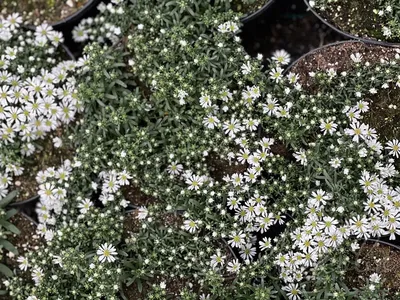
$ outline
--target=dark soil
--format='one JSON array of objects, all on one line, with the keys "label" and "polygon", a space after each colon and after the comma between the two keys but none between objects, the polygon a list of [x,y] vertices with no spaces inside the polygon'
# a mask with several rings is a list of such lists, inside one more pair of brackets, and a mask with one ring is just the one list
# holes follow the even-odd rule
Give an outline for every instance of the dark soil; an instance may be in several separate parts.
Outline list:
[{"label": "dark soil", "polygon": [[363,244],[359,250],[355,259],[361,262],[356,264],[356,268],[347,272],[346,276],[346,280],[350,287],[357,288],[364,286],[366,281],[372,273],[376,273],[381,275],[381,280],[384,288],[388,289],[390,294],[400,291],[400,251],[395,248],[379,243],[368,242]]},{"label": "dark soil", "polygon": [[307,86],[308,82],[309,72],[314,72],[327,70],[332,68],[339,73],[343,71],[348,71],[354,66],[354,62],[351,60],[350,55],[355,53],[359,53],[363,55],[363,63],[368,62],[375,64],[379,62],[381,58],[393,58],[397,53],[394,48],[365,44],[361,42],[349,42],[347,43],[342,43],[317,50],[309,55],[306,56],[299,61],[292,67],[291,71],[300,75],[300,82],[303,86]]},{"label": "dark soil", "polygon": [[[311,92],[316,88],[312,79],[309,75],[309,72],[324,71],[330,69],[335,69],[338,73],[351,70],[354,64],[349,56],[354,53],[360,53],[363,57],[363,64],[367,61],[371,63],[371,65],[379,63],[382,58],[392,59],[397,53],[394,48],[372,45],[368,45],[361,42],[348,42],[328,47],[318,50],[311,54],[306,56],[298,62],[292,67],[291,71],[300,75],[299,81],[303,87]],[[400,89],[393,85],[388,89],[379,89],[379,92],[368,99],[371,104],[369,112],[364,115],[364,122],[376,129],[382,139],[386,140],[390,139],[399,138],[400,130],[400,126],[398,121],[400,118]]]},{"label": "dark soil", "polygon": [[17,202],[26,200],[37,195],[38,184],[36,178],[37,173],[50,167],[54,167],[61,166],[64,160],[73,158],[73,150],[64,144],[59,148],[54,147],[52,140],[55,136],[61,138],[63,130],[59,128],[51,135],[47,136],[43,142],[39,145],[43,148],[38,150],[36,153],[32,155],[31,160],[26,162],[23,166],[24,170],[23,175],[14,177],[14,186],[20,191],[16,199]]},{"label": "dark soil", "polygon": [[323,11],[316,9],[319,14],[332,25],[345,32],[360,37],[376,39],[382,37],[381,29],[382,27],[381,21],[373,11],[373,10],[379,8],[379,3],[375,0],[340,0],[327,6],[327,10]]},{"label": "dark soil", "polygon": [[[392,86],[387,90],[383,89],[379,90],[377,94],[375,95],[370,108],[369,112],[366,113],[363,120],[377,130],[380,134],[385,140],[400,139],[400,89]],[[372,100],[371,98],[366,100]]]},{"label": "dark soil", "polygon": [[[160,282],[164,282],[166,285],[165,293],[170,297],[167,299],[179,299],[179,296],[182,289],[190,283],[189,279],[176,277],[177,278],[169,278],[161,276],[156,277],[152,278],[146,282],[142,282],[142,288],[140,292],[138,286],[135,282],[129,286],[123,286],[122,290],[125,297],[129,300],[147,300],[150,292],[153,286],[160,286]],[[190,289],[193,290],[194,288]]]},{"label": "dark soil", "polygon": [[123,195],[126,201],[127,200],[131,204],[135,206],[147,206],[153,204],[157,202],[157,199],[142,192],[140,188],[138,186],[132,185],[128,185],[130,186],[123,186],[121,189]]},{"label": "dark soil", "polygon": [[33,24],[38,24],[45,21],[52,23],[59,21],[71,15],[77,11],[86,4],[89,0],[1,0],[1,15],[4,16],[17,11],[20,15],[24,15],[27,21]]},{"label": "dark soil", "polygon": [[246,164],[239,164],[238,162],[232,163],[224,159],[219,158],[216,154],[211,154],[208,159],[208,165],[210,168],[210,174],[212,178],[218,181],[222,181],[224,176],[228,175],[232,175],[236,173],[242,173],[247,170],[248,166],[246,162]]},{"label": "dark soil", "polygon": [[[8,237],[9,242],[15,246],[19,252],[17,256],[11,257],[5,256],[5,264],[11,269],[18,269],[18,264],[17,260],[18,256],[23,256],[28,252],[37,250],[39,246],[43,244],[44,240],[40,236],[36,235],[36,225],[24,216],[19,213],[10,219],[10,222],[16,226],[20,231],[20,235],[12,235]],[[21,277],[27,280],[31,280],[29,273],[22,273]],[[6,300],[13,299],[9,296],[5,295],[4,296],[0,296],[0,300]],[[0,290],[4,288],[0,280]]]}]

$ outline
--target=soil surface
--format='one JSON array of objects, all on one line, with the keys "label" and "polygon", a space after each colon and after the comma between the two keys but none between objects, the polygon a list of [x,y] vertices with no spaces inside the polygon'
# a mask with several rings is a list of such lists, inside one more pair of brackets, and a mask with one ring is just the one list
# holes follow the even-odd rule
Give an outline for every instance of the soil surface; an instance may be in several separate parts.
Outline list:
[{"label": "soil surface", "polygon": [[377,16],[373,11],[379,8],[379,3],[375,0],[339,0],[326,6],[325,10],[314,8],[316,12],[320,14],[322,18],[344,32],[357,36],[370,39],[378,39],[383,37],[381,31],[383,19]]},{"label": "soil surface", "polygon": [[[10,256],[5,256],[5,264],[11,269],[18,269],[18,265],[17,258],[21,256],[30,251],[34,251],[38,249],[38,247],[44,243],[44,241],[41,237],[36,234],[36,225],[22,214],[18,213],[10,219],[10,222],[17,227],[20,231],[20,235],[10,235],[8,239],[10,243],[14,245],[17,249],[19,253],[18,256]],[[9,295],[3,295],[5,296],[0,296],[0,300],[7,300],[12,299]],[[30,280],[29,272],[27,273],[23,273],[22,278]],[[0,290],[4,288],[0,280]]]},{"label": "soil surface", "polygon": [[28,22],[36,25],[45,21],[50,23],[54,23],[63,19],[71,15],[77,11],[86,4],[89,0],[2,0],[0,10],[1,8],[1,15],[5,16],[11,13],[17,12],[21,15],[25,16]]},{"label": "soil surface", "polygon": [[355,258],[360,263],[357,263],[355,269],[347,272],[346,279],[350,287],[359,288],[365,285],[366,279],[368,279],[371,274],[376,273],[381,275],[381,280],[383,287],[389,289],[390,294],[400,291],[400,251],[395,248],[380,243],[368,242],[361,246]]},{"label": "soil surface", "polygon": [[[355,66],[350,57],[351,54],[358,53],[362,54],[364,63],[368,61],[371,65],[379,63],[381,59],[393,59],[397,52],[395,48],[372,45],[368,45],[361,42],[348,42],[320,49],[311,54],[306,56],[298,61],[291,69],[291,71],[300,75],[299,81],[303,87],[311,92],[319,87],[313,85],[313,81],[309,75],[309,72],[324,71],[332,68],[338,73],[351,70]],[[386,89],[379,89],[377,94],[368,96],[365,100],[369,100],[371,104],[369,111],[364,114],[363,121],[376,129],[382,139],[387,140],[396,139],[400,139],[400,126],[398,121],[400,118],[400,89],[393,85]]]}]

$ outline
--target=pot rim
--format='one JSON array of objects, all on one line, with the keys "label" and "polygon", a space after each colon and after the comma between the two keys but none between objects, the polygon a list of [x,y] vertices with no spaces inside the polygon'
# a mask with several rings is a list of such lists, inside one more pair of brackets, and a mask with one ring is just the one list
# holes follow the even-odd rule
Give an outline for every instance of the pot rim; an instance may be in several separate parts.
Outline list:
[{"label": "pot rim", "polygon": [[246,15],[241,18],[240,21],[244,24],[249,22],[257,18],[258,17],[268,9],[275,1],[276,0],[266,0],[266,3],[258,10],[252,13]]},{"label": "pot rim", "polygon": [[327,26],[335,31],[340,34],[350,39],[361,41],[366,43],[370,43],[383,46],[391,46],[400,45],[400,42],[396,43],[390,42],[381,41],[376,39],[363,37],[356,36],[347,32],[344,31],[335,26],[325,19],[314,9],[310,6],[309,1],[310,0],[304,0],[304,1],[307,6],[309,11],[310,11],[322,22]]},{"label": "pot rim", "polygon": [[388,246],[395,248],[395,249],[400,251],[400,246],[394,244],[388,241],[381,240],[379,239],[369,238],[365,240],[364,241],[364,242],[368,242],[368,241],[376,243],[378,243]]},{"label": "pot rim", "polygon": [[[62,28],[72,23],[77,23],[77,24],[83,19],[84,15],[99,4],[103,0],[88,0],[86,4],[73,13],[60,20],[53,22],[49,23],[49,24],[53,29],[58,31],[62,31]],[[27,24],[26,26],[31,30],[35,30],[36,26],[31,24]]]},{"label": "pot rim", "polygon": [[288,65],[284,72],[284,74],[286,74],[298,63],[303,59],[310,55],[311,55],[321,50],[323,50],[330,47],[348,43],[350,44],[357,43],[361,43],[365,45],[374,46],[381,46],[391,48],[400,48],[400,44],[386,45],[380,45],[369,41],[357,40],[343,40],[341,41],[333,42],[311,50],[292,62]]}]

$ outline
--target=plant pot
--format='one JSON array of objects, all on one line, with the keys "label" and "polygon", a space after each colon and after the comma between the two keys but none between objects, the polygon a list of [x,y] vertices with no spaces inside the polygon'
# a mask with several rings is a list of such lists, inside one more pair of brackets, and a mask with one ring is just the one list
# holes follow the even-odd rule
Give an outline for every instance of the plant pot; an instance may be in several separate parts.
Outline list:
[{"label": "plant pot", "polygon": [[10,207],[15,208],[23,215],[28,219],[37,225],[38,223],[37,218],[36,207],[40,197],[41,196],[37,195],[26,200],[18,202],[15,202],[9,205]]},{"label": "plant pot", "polygon": [[[61,31],[65,33],[71,32],[74,26],[78,24],[82,19],[95,15],[97,6],[102,0],[88,0],[86,4],[82,7],[70,15],[58,21],[49,24],[54,30]],[[29,28],[34,30],[36,26],[32,25],[28,25]]]},{"label": "plant pot", "polygon": [[276,0],[267,0],[265,4],[260,9],[241,18],[241,22],[244,23],[250,22],[251,21],[257,18],[263,14],[275,1]]},{"label": "plant pot", "polygon": [[355,35],[351,34],[340,29],[335,26],[328,21],[324,18],[314,9],[310,6],[309,1],[310,0],[304,0],[308,8],[319,20],[332,29],[343,36],[349,39],[357,40],[362,41],[368,43],[372,43],[374,44],[386,46],[391,45],[399,45],[399,43],[394,43],[382,41],[377,40],[373,38],[355,36]]},{"label": "plant pot", "polygon": [[388,292],[387,297],[381,299],[398,299],[396,294],[400,286],[400,275],[397,270],[400,264],[400,247],[383,238],[385,240],[371,239],[367,239],[360,242],[360,247],[355,254],[354,259],[356,263],[352,269],[347,270],[345,277],[346,283],[349,287],[357,289],[365,285],[365,284],[372,274],[377,274],[381,276],[380,283]]}]

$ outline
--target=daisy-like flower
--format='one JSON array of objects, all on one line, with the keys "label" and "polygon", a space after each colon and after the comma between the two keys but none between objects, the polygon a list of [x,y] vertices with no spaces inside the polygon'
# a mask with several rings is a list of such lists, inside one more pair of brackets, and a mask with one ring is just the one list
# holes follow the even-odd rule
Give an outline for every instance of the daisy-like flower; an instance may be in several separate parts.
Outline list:
[{"label": "daisy-like flower", "polygon": [[267,249],[270,249],[272,246],[271,242],[271,238],[266,237],[261,241],[259,241],[259,245],[261,250],[263,251]]},{"label": "daisy-like flower", "polygon": [[364,139],[367,133],[368,128],[366,124],[361,123],[357,121],[353,121],[350,126],[352,128],[346,128],[345,131],[346,134],[351,136],[353,137],[352,139],[353,141],[358,143],[360,139],[360,138]]},{"label": "daisy-like flower", "polygon": [[248,60],[248,62],[243,64],[241,67],[242,73],[243,75],[247,75],[251,73],[252,69],[251,63]]},{"label": "daisy-like flower", "polygon": [[286,51],[282,49],[283,50],[278,50],[273,53],[272,55],[272,59],[281,65],[286,65],[290,63],[290,54]]},{"label": "daisy-like flower", "polygon": [[217,253],[211,256],[211,265],[213,269],[215,269],[220,266],[223,266],[226,258],[226,256],[222,255],[220,251],[217,251]]},{"label": "daisy-like flower", "polygon": [[115,256],[117,255],[116,248],[111,244],[104,243],[103,245],[99,246],[99,247],[96,253],[99,257],[100,262],[102,263],[107,261],[108,262],[113,262],[116,260]]},{"label": "daisy-like flower", "polygon": [[239,248],[243,245],[245,244],[245,237],[246,235],[241,231],[239,232],[232,232],[230,236],[231,239],[227,242],[233,247],[235,247]]},{"label": "daisy-like flower", "polygon": [[17,262],[19,263],[19,267],[22,271],[26,271],[28,269],[29,265],[28,259],[24,257],[20,256],[19,258],[18,256]]},{"label": "daisy-like flower", "polygon": [[218,125],[220,121],[219,120],[216,116],[209,115],[203,119],[203,124],[208,128],[213,129]]},{"label": "daisy-like flower", "polygon": [[293,154],[294,158],[295,156],[296,161],[300,162],[301,165],[306,166],[308,162],[306,152],[304,149],[302,149],[298,151]]},{"label": "daisy-like flower", "polygon": [[369,278],[370,282],[377,284],[381,281],[381,275],[376,273],[372,273],[374,274],[371,274]]},{"label": "daisy-like flower", "polygon": [[288,285],[283,287],[282,289],[287,292],[286,293],[286,294],[290,300],[299,300],[301,299],[300,294],[301,296],[301,292],[297,283],[289,283]]},{"label": "daisy-like flower", "polygon": [[253,244],[249,243],[241,247],[240,254],[241,258],[246,261],[251,261],[255,255],[256,253],[256,248],[251,245]]},{"label": "daisy-like flower", "polygon": [[142,206],[139,208],[138,209],[138,213],[136,218],[141,220],[146,219],[147,215],[148,215],[148,211],[146,207]]},{"label": "daisy-like flower", "polygon": [[329,163],[332,167],[336,169],[340,167],[341,165],[341,163],[343,159],[341,158],[336,157],[332,159],[329,162]]},{"label": "daisy-like flower", "polygon": [[362,54],[358,53],[354,53],[350,55],[351,60],[356,63],[360,63],[362,62],[362,58],[363,58]]},{"label": "daisy-like flower", "polygon": [[84,199],[79,202],[78,207],[80,209],[80,213],[82,214],[86,214],[93,205],[93,203],[89,200],[91,199]]},{"label": "daisy-like flower", "polygon": [[198,228],[198,226],[196,222],[197,221],[189,220],[185,220],[184,223],[184,229],[188,231],[193,234],[194,233],[195,233]]},{"label": "daisy-like flower", "polygon": [[234,260],[228,263],[227,267],[227,271],[230,273],[237,273],[240,269],[241,265],[237,259]]},{"label": "daisy-like flower", "polygon": [[200,103],[201,107],[206,108],[211,106],[212,104],[211,97],[207,94],[205,94],[200,97]]},{"label": "daisy-like flower", "polygon": [[268,115],[271,116],[276,114],[278,110],[280,110],[281,107],[279,105],[277,100],[275,99],[270,98],[268,99],[267,100],[267,104],[263,104],[263,113]]},{"label": "daisy-like flower", "polygon": [[398,139],[394,139],[392,140],[387,142],[387,147],[386,145],[385,149],[390,150],[389,154],[397,158],[400,156],[400,143]]},{"label": "daisy-like flower", "polygon": [[188,186],[189,190],[198,190],[203,183],[203,178],[200,176],[194,175],[192,175],[186,179],[186,184],[190,185]]},{"label": "daisy-like flower", "polygon": [[337,129],[337,123],[336,125],[333,121],[329,121],[321,120],[320,128],[323,132],[324,135],[328,134],[326,133],[333,134]]},{"label": "daisy-like flower", "polygon": [[178,163],[178,162],[174,161],[176,162],[172,162],[167,168],[168,173],[173,175],[177,175],[181,173],[183,169],[183,165]]},{"label": "daisy-like flower", "polygon": [[224,122],[223,128],[225,133],[231,137],[235,137],[237,135],[235,134],[239,132],[243,129],[242,128],[240,124],[236,119],[233,118],[229,121]]},{"label": "daisy-like flower", "polygon": [[273,68],[269,73],[271,79],[278,83],[282,80],[283,76],[283,72],[284,70],[280,67],[275,67],[277,68]]},{"label": "daisy-like flower", "polygon": [[36,285],[39,285],[44,275],[43,270],[42,268],[36,267],[32,270],[31,276],[32,274],[32,278]]}]

